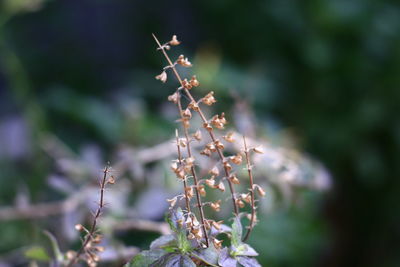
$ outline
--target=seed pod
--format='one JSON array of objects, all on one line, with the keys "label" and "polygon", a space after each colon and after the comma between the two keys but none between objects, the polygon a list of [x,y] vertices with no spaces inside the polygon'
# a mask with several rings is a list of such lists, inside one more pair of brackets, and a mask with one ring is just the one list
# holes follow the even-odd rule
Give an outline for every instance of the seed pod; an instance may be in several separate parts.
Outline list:
[{"label": "seed pod", "polygon": [[217,200],[219,201],[214,202],[213,201],[210,205],[212,209],[218,212],[220,211],[220,206],[221,200]]},{"label": "seed pod", "polygon": [[213,130],[212,126],[208,123],[204,123],[203,126],[207,131],[212,131]]},{"label": "seed pod", "polygon": [[265,192],[260,186],[255,184],[254,187],[255,185],[258,194],[262,197],[264,197],[266,193]]},{"label": "seed pod", "polygon": [[223,192],[225,191],[225,187],[223,183],[224,182],[220,182],[215,188],[216,188]]},{"label": "seed pod", "polygon": [[211,156],[211,150],[210,150],[206,148],[200,152],[201,155],[210,156]]},{"label": "seed pod", "polygon": [[187,89],[189,90],[193,87],[187,79],[184,79],[182,82],[182,86]]},{"label": "seed pod", "polygon": [[173,35],[171,41],[169,41],[169,44],[173,46],[176,46],[180,44],[180,41],[177,40],[177,36],[175,35]]},{"label": "seed pod", "polygon": [[215,247],[215,248],[219,249],[223,246],[222,245],[223,240],[219,240],[215,238],[213,239],[213,243]]},{"label": "seed pod", "polygon": [[233,143],[235,141],[233,137],[234,135],[234,133],[232,132],[228,132],[227,135],[223,136],[224,139],[228,142]]},{"label": "seed pod", "polygon": [[194,110],[195,111],[199,111],[199,107],[198,103],[197,103],[193,101],[189,103],[188,108],[190,108]]},{"label": "seed pod", "polygon": [[251,195],[249,193],[245,194],[244,193],[240,195],[241,199],[245,201],[246,203],[250,204],[251,202]]},{"label": "seed pod", "polygon": [[176,104],[178,103],[179,94],[176,92],[175,93],[169,96],[168,97],[168,101],[170,101]]},{"label": "seed pod", "polygon": [[198,80],[197,79],[196,75],[193,75],[190,81],[190,84],[194,87],[198,87],[200,84]]},{"label": "seed pod", "polygon": [[203,185],[200,185],[198,189],[201,196],[204,197],[206,196],[206,191]]},{"label": "seed pod", "polygon": [[231,155],[230,159],[232,162],[233,163],[237,165],[240,165],[242,162],[242,157],[240,153],[236,154],[238,155],[232,156]]},{"label": "seed pod", "polygon": [[158,80],[159,80],[163,83],[165,83],[167,80],[167,74],[164,70],[162,73],[154,77]]},{"label": "seed pod", "polygon": [[240,199],[236,199],[236,201],[235,201],[237,205],[241,208],[244,208],[245,206],[244,202]]},{"label": "seed pod", "polygon": [[76,224],[75,227],[76,230],[78,231],[82,231],[86,228],[81,224]]},{"label": "seed pod", "polygon": [[202,137],[202,135],[200,130],[197,130],[193,135],[193,136],[197,141],[201,141]]},{"label": "seed pod", "polygon": [[182,113],[182,116],[189,119],[193,117],[192,116],[191,112],[189,108],[185,109]]},{"label": "seed pod", "polygon": [[211,92],[206,95],[206,96],[201,99],[202,102],[207,105],[210,106],[215,103],[216,103],[216,100],[213,95],[214,95],[214,93],[212,90]]},{"label": "seed pod", "polygon": [[213,179],[206,179],[205,182],[207,185],[208,186],[212,188],[216,187],[215,186],[215,180]]},{"label": "seed pod", "polygon": [[234,184],[239,185],[240,183],[239,179],[234,175],[231,175],[229,178],[230,181]]},{"label": "seed pod", "polygon": [[259,154],[264,154],[263,150],[262,150],[261,146],[260,146],[253,148],[253,151]]},{"label": "seed pod", "polygon": [[215,166],[209,171],[209,175],[210,174],[213,176],[218,176],[219,174],[219,170],[217,166]]}]

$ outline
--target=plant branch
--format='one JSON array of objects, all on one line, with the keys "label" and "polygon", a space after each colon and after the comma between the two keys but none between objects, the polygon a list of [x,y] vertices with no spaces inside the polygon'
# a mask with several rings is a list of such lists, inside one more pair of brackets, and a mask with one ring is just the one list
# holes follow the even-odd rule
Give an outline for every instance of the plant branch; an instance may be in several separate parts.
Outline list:
[{"label": "plant branch", "polygon": [[[197,103],[191,93],[183,86],[182,79],[179,74],[164,48],[154,34],[152,34],[152,35],[163,54],[168,62],[170,67],[173,71],[188,98],[195,103]],[[228,179],[227,179],[230,190],[234,209],[235,216],[239,214],[239,211],[236,202],[235,191],[232,182]],[[205,123],[209,123],[200,107],[196,110],[200,116],[204,124]],[[222,162],[223,163],[227,160],[223,154],[223,152],[217,146],[217,152]],[[215,143],[217,140],[213,131],[213,129],[212,129],[208,131],[208,132],[212,141]],[[230,176],[230,172],[228,168],[223,164],[224,165],[224,169],[226,177],[229,178]]]},{"label": "plant branch", "polygon": [[247,145],[245,136],[243,136],[244,148],[244,150],[246,158],[246,164],[249,178],[250,182],[251,205],[251,213],[250,224],[245,235],[242,241],[246,241],[254,227],[256,218],[256,210],[254,194],[254,184],[252,171],[252,167],[250,161],[249,151]]}]

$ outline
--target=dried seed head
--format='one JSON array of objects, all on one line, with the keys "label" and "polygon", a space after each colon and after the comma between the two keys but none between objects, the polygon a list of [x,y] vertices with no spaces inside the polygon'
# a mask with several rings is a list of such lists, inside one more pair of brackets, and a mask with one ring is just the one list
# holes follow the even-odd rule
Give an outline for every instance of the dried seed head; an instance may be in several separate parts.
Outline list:
[{"label": "dried seed head", "polygon": [[180,55],[177,60],[176,63],[184,67],[191,67],[192,65],[190,61],[182,55]]},{"label": "dried seed head", "polygon": [[190,108],[194,110],[195,111],[199,111],[199,106],[197,102],[193,101],[191,101],[188,106],[188,108]]},{"label": "dried seed head", "polygon": [[221,141],[217,140],[215,142],[216,149],[217,148],[221,150],[225,149],[224,148],[224,145]]},{"label": "dried seed head", "polygon": [[179,94],[180,93],[176,92],[175,93],[169,96],[168,97],[168,101],[170,101],[176,104],[178,103]]},{"label": "dried seed head", "polygon": [[224,222],[222,220],[217,222],[213,220],[212,223],[212,225],[215,229],[220,230],[221,228],[221,224]]},{"label": "dried seed head", "polygon": [[175,197],[171,199],[167,199],[168,204],[169,202],[170,208],[172,208],[176,205],[177,201],[177,197]]},{"label": "dried seed head", "polygon": [[188,119],[192,118],[192,116],[191,112],[189,108],[185,109],[182,113],[182,117],[183,116],[186,118],[190,118]]},{"label": "dried seed head", "polygon": [[242,155],[239,153],[234,156],[231,156],[230,158],[231,162],[237,165],[240,165],[242,162]]},{"label": "dried seed head", "polygon": [[191,187],[186,187],[185,190],[188,198],[191,199],[194,195],[193,187],[189,186]]},{"label": "dried seed head", "polygon": [[228,142],[233,143],[235,141],[233,137],[234,135],[234,133],[232,132],[228,132],[227,135],[223,136],[224,139]]},{"label": "dried seed head", "polygon": [[204,187],[204,185],[200,185],[198,189],[201,196],[204,197],[206,196],[206,191]]},{"label": "dried seed head", "polygon": [[200,84],[198,80],[197,79],[196,75],[193,75],[190,81],[190,84],[194,87],[198,87]]},{"label": "dried seed head", "polygon": [[211,124],[215,126],[215,127],[219,129],[223,129],[225,125],[227,122],[224,116],[225,116],[223,112],[221,115],[216,115],[211,118]]},{"label": "dried seed head", "polygon": [[195,158],[194,157],[189,157],[185,159],[185,163],[188,165],[192,165],[191,166],[194,164],[195,160]]},{"label": "dried seed head", "polygon": [[240,198],[246,202],[246,203],[250,204],[251,202],[251,197],[250,193],[244,194],[244,193],[240,195]]},{"label": "dried seed head", "polygon": [[213,239],[213,243],[215,247],[215,248],[220,249],[221,249],[223,240],[219,240],[215,238]]},{"label": "dried seed head", "polygon": [[210,156],[211,156],[211,152],[212,154],[211,150],[210,150],[207,148],[203,149],[200,153],[201,155]]},{"label": "dried seed head", "polygon": [[205,182],[207,185],[208,186],[212,188],[216,187],[215,186],[215,180],[213,179],[206,179]]},{"label": "dried seed head", "polygon": [[259,154],[264,154],[264,153],[261,146],[259,146],[254,148],[253,147],[253,151]]},{"label": "dried seed head", "polygon": [[203,126],[207,131],[212,131],[213,129],[210,123],[204,123]]},{"label": "dried seed head", "polygon": [[193,87],[190,82],[186,79],[182,80],[182,86],[185,88],[189,90]]},{"label": "dried seed head", "polygon": [[220,206],[221,200],[217,200],[219,201],[214,202],[213,201],[210,205],[212,209],[218,212],[220,211]]},{"label": "dried seed head", "polygon": [[216,176],[220,175],[219,174],[219,170],[217,166],[215,166],[209,171],[209,175],[210,174],[215,177]]},{"label": "dried seed head", "polygon": [[116,179],[115,178],[112,174],[108,179],[107,182],[109,184],[115,184]]},{"label": "dried seed head", "polygon": [[175,35],[173,35],[171,41],[167,42],[171,45],[174,46],[176,46],[180,44],[180,41],[177,40],[177,36]]},{"label": "dried seed head", "polygon": [[240,199],[236,199],[236,203],[240,208],[244,208],[245,206],[244,202]]},{"label": "dried seed head", "polygon": [[197,130],[192,136],[198,141],[200,141],[202,139],[202,135],[200,130]]},{"label": "dried seed head", "polygon": [[212,142],[207,144],[206,143],[206,148],[210,150],[212,152],[216,152],[217,150],[217,149],[214,143]]},{"label": "dried seed head", "polygon": [[222,181],[217,185],[214,187],[216,188],[223,192],[225,191],[225,187]]},{"label": "dried seed head", "polygon": [[256,189],[258,194],[262,197],[264,197],[266,193],[265,192],[261,187],[262,186],[260,186],[256,184],[254,184],[254,186]]},{"label": "dried seed head", "polygon": [[224,161],[226,162],[223,162],[224,168],[229,171],[232,170],[232,166],[230,165],[228,161]]},{"label": "dried seed head", "polygon": [[235,176],[237,175],[231,175],[229,178],[230,181],[234,184],[239,185],[240,183],[239,179]]},{"label": "dried seed head", "polygon": [[154,77],[158,80],[159,80],[164,83],[167,81],[167,74],[164,70],[162,73]]},{"label": "dried seed head", "polygon": [[214,97],[214,93],[212,90],[211,92],[206,95],[206,96],[201,99],[202,102],[207,105],[210,106],[215,103],[216,103],[216,99]]}]

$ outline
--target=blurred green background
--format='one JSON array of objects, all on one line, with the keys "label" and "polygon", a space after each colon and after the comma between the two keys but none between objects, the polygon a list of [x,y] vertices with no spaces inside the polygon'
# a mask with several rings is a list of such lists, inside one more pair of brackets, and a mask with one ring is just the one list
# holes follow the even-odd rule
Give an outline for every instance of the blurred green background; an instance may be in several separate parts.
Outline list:
[{"label": "blurred green background", "polygon": [[[299,186],[291,189],[294,194],[288,202],[281,192],[263,208],[260,224],[250,242],[259,252],[263,266],[400,266],[400,214],[400,152],[400,6],[397,1],[343,0],[190,1],[72,0],[0,0],[0,206],[5,207],[21,207],[34,203],[48,203],[61,200],[98,174],[99,169],[108,161],[113,165],[128,153],[166,142],[173,136],[176,111],[165,99],[173,90],[173,78],[164,86],[154,79],[165,62],[151,37],[152,32],[165,42],[175,33],[183,44],[170,53],[175,56],[184,53],[195,64],[194,71],[204,86],[199,90],[198,96],[214,89],[220,102],[217,109],[241,115],[240,100],[244,99],[257,136],[272,141],[278,146],[289,146],[321,162],[329,170],[332,180],[330,190],[315,190]],[[55,232],[63,250],[77,246],[76,234],[70,228],[84,216],[84,210],[72,216],[46,216],[36,219],[10,219],[3,216],[0,221],[0,266],[24,266],[25,262],[16,256],[24,248],[41,242],[41,228]],[[164,209],[147,215],[149,198],[156,206],[176,189],[160,191],[168,175],[168,160],[136,166],[135,159],[124,163],[130,171],[121,181],[129,181],[129,186],[116,190],[113,194],[129,207],[135,207],[130,215],[123,206],[109,208],[114,218],[139,217],[161,222]],[[113,242],[145,249],[157,234],[133,231],[115,236]],[[246,131],[250,126],[240,119],[232,119],[239,130]]]}]

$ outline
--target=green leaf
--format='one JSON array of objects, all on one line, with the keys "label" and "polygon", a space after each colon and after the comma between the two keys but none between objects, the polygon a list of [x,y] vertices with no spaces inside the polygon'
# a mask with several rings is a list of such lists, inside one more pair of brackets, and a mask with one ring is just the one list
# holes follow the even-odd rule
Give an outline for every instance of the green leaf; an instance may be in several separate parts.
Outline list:
[{"label": "green leaf", "polygon": [[25,252],[25,256],[29,259],[41,261],[47,262],[51,259],[44,248],[40,246],[34,246],[32,247],[26,251]]},{"label": "green leaf", "polygon": [[213,244],[211,243],[209,247],[205,249],[200,249],[192,252],[191,255],[192,256],[200,260],[209,265],[213,266],[217,266],[218,262],[219,251],[215,248]]},{"label": "green leaf", "polygon": [[148,266],[159,259],[164,256],[167,252],[161,249],[154,249],[156,250],[143,251],[135,256],[131,261],[124,266],[125,267],[141,267]]},{"label": "green leaf", "polygon": [[196,267],[195,263],[186,255],[179,254],[175,253],[170,253],[165,255],[149,266],[152,267]]},{"label": "green leaf", "polygon": [[151,243],[150,248],[151,250],[156,249],[164,249],[168,250],[171,249],[178,248],[177,240],[176,239],[174,235],[163,235],[158,238]]},{"label": "green leaf", "polygon": [[242,240],[242,226],[240,220],[241,219],[237,216],[235,216],[234,221],[232,225],[232,236],[231,240],[232,246],[237,247],[242,244],[241,238]]},{"label": "green leaf", "polygon": [[177,235],[178,247],[181,252],[184,253],[190,252],[192,249],[191,243],[190,242],[187,238],[186,231],[184,230],[182,230],[177,233]]},{"label": "green leaf", "polygon": [[258,256],[258,254],[250,245],[243,243],[242,244],[236,247],[233,246],[232,245],[230,254],[233,256]]},{"label": "green leaf", "polygon": [[184,217],[182,209],[178,207],[179,208],[171,210],[169,214],[167,215],[165,219],[168,223],[169,224],[172,231],[174,232],[178,232],[181,228],[179,225],[179,221],[184,221]]}]

